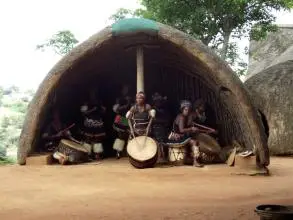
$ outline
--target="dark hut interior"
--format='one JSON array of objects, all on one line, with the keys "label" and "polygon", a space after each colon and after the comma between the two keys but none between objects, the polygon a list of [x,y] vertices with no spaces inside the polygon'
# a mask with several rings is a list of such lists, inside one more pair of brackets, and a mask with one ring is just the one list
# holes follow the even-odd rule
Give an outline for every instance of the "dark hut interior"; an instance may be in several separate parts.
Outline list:
[{"label": "dark hut interior", "polygon": [[40,143],[40,138],[41,132],[49,121],[52,113],[52,107],[56,107],[60,113],[63,122],[67,123],[76,121],[81,103],[86,99],[90,89],[94,88],[98,97],[104,104],[107,108],[108,112],[105,120],[109,137],[105,149],[107,155],[112,155],[112,149],[111,145],[114,139],[114,134],[112,130],[112,126],[114,115],[112,108],[116,98],[120,93],[121,84],[128,84],[131,88],[131,94],[135,95],[136,89],[136,45],[145,45],[144,52],[145,90],[149,103],[151,95],[157,91],[168,97],[170,110],[174,116],[179,111],[179,100],[184,99],[188,99],[192,101],[201,98],[207,102],[207,108],[208,124],[212,127],[218,129],[220,142],[221,146],[225,146],[231,143],[232,140],[236,140],[240,143],[247,146],[250,141],[250,137],[246,137],[245,127],[241,125],[241,118],[237,117],[235,112],[240,111],[233,98],[230,98],[231,92],[226,88],[222,87],[214,81],[203,63],[198,62],[181,48],[171,43],[160,38],[160,36],[152,36],[144,34],[136,34],[129,36],[121,36],[113,37],[106,41],[98,48],[89,53],[77,62],[76,61],[67,72],[63,74],[56,86],[51,92],[48,102],[43,112],[43,116],[39,127],[39,131],[34,142],[34,149],[38,151]]}]

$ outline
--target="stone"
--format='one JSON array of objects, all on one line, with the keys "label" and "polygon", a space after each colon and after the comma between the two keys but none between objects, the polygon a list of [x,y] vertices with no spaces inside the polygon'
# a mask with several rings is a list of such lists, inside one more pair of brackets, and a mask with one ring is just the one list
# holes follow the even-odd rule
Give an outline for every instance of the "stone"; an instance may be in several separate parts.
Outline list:
[{"label": "stone", "polygon": [[41,154],[37,155],[32,155],[28,157],[27,157],[26,161],[26,165],[49,165],[53,163],[53,155],[51,154]]}]

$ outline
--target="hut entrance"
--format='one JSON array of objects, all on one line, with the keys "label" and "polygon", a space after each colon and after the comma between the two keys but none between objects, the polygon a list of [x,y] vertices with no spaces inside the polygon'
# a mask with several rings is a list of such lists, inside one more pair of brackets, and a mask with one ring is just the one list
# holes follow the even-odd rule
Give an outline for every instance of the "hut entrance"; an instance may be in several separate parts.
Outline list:
[{"label": "hut entrance", "polygon": [[[79,110],[81,105],[88,97],[89,90],[93,89],[96,93],[107,109],[107,114],[105,119],[108,137],[105,148],[105,154],[109,156],[113,155],[112,145],[114,140],[115,134],[112,129],[114,115],[112,108],[116,98],[120,95],[121,86],[125,84],[129,85],[131,94],[135,97],[137,80],[136,77],[137,68],[136,63],[136,45],[147,45],[144,49],[144,90],[147,96],[147,101],[150,102],[150,97],[154,92],[158,92],[168,97],[171,115],[175,117],[179,109],[179,101],[183,99],[187,99],[193,102],[199,98],[203,99],[207,103],[208,125],[219,130],[220,143],[222,146],[228,144],[235,139],[241,143],[245,142],[242,128],[237,124],[235,116],[231,113],[227,103],[220,95],[220,90],[217,84],[206,70],[203,63],[197,62],[183,49],[157,36],[152,36],[144,34],[137,34],[129,36],[114,37],[103,43],[99,48],[84,56],[77,62],[73,63],[72,67],[63,74],[53,90],[51,92],[51,98],[46,105],[45,116],[40,124],[42,129],[48,122],[53,105],[57,108],[60,113],[63,123],[78,122],[80,115]],[[36,147],[38,147],[41,133],[36,140]]]}]

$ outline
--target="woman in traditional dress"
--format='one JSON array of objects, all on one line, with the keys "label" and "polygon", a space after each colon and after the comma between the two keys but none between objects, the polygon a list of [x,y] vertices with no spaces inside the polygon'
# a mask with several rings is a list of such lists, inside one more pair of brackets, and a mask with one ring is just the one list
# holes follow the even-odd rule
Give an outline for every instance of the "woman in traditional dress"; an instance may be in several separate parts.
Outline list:
[{"label": "woman in traditional dress", "polygon": [[101,159],[101,155],[103,152],[103,147],[102,143],[106,136],[106,135],[103,118],[106,109],[98,102],[95,96],[95,93],[92,91],[90,94],[90,99],[89,103],[85,103],[81,106],[80,110],[82,114],[83,118],[83,122],[82,126],[81,131],[82,138],[84,142],[90,145],[94,154],[95,159],[97,160]]},{"label": "woman in traditional dress", "polygon": [[116,114],[116,116],[113,125],[113,129],[117,132],[117,136],[118,136],[115,140],[113,145],[113,149],[117,151],[116,156],[118,160],[120,158],[120,154],[123,150],[126,142],[129,136],[129,127],[127,119],[125,116],[127,112],[131,107],[131,98],[128,93],[130,88],[126,85],[124,85],[122,89],[122,93],[121,97],[117,98],[115,105],[113,106],[113,110]]},{"label": "woman in traditional dress", "polygon": [[193,166],[196,167],[203,167],[203,166],[200,162],[200,151],[197,142],[193,137],[192,139],[192,135],[196,133],[198,130],[197,128],[193,126],[193,120],[191,112],[192,108],[192,103],[186,100],[181,101],[180,110],[180,114],[178,114],[173,124],[173,131],[169,137],[169,139],[168,144],[177,143],[184,145],[190,145],[192,150],[193,160]]},{"label": "woman in traditional dress", "polygon": [[145,135],[147,136],[149,131],[147,130],[151,118],[154,118],[156,113],[154,109],[152,109],[150,105],[145,103],[145,93],[143,92],[138,92],[136,96],[136,104],[127,112],[126,117],[131,123],[131,125],[130,125],[133,129],[134,134],[137,135],[142,136],[140,135]]}]

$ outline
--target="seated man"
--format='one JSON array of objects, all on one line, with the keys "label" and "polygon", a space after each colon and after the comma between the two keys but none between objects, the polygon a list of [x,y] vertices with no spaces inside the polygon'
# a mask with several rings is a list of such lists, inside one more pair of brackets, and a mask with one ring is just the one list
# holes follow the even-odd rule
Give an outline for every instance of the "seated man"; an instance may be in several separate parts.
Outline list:
[{"label": "seated man", "polygon": [[58,146],[59,143],[61,139],[69,139],[74,140],[74,139],[71,134],[70,129],[71,128],[75,125],[73,123],[70,127],[65,127],[61,122],[58,111],[55,108],[53,111],[53,119],[46,128],[43,134],[42,135],[42,139],[43,139],[45,143],[43,147],[43,150],[47,152],[54,152]]},{"label": "seated man", "polygon": [[79,148],[75,148],[73,147],[75,151],[80,152],[82,152],[83,147],[80,142],[73,138],[71,134],[70,129],[75,126],[75,124],[69,125],[71,126],[65,127],[61,122],[57,110],[53,110],[53,120],[48,126],[42,136],[42,139],[45,141],[44,150],[48,152],[54,152],[53,157],[54,158],[59,161],[60,164],[64,164],[68,161],[73,162],[83,162],[83,160],[78,160],[76,156],[71,156],[69,160],[70,151],[71,153],[72,149],[68,146],[60,146],[59,144],[62,139],[67,139],[73,142],[79,146],[81,146]]},{"label": "seated man", "polygon": [[173,131],[169,137],[168,145],[169,144],[175,143],[179,143],[185,146],[186,146],[190,145],[192,150],[193,158],[193,166],[196,167],[203,167],[203,166],[200,162],[200,157],[201,155],[199,147],[197,146],[197,142],[193,136],[192,135],[196,133],[198,130],[197,128],[193,126],[192,116],[191,111],[191,102],[187,101],[188,100],[183,100],[181,103],[180,108],[180,112],[177,116],[173,124]]},{"label": "seated man", "polygon": [[205,110],[206,110],[204,101],[200,99],[198,99],[195,103],[195,110],[193,113],[193,119],[194,127],[195,125],[198,129],[198,133],[193,136],[198,140],[200,149],[201,149],[202,153],[202,161],[205,163],[211,163],[218,162],[219,160],[219,156],[221,149],[220,145],[218,144],[216,139],[213,137],[216,137],[217,133],[217,131],[202,124],[205,124],[207,119],[205,112]]},{"label": "seated man", "polygon": [[166,104],[167,97],[162,97],[159,93],[155,93],[152,97],[153,103],[153,108],[155,109],[156,113],[156,117],[153,122],[152,127],[152,137],[159,143],[162,156],[163,159],[167,159],[167,152],[164,152],[169,149],[164,148],[164,143],[167,141],[168,133],[170,129],[170,115],[168,110],[165,104]]},{"label": "seated man", "polygon": [[126,142],[129,136],[129,127],[128,122],[125,116],[127,112],[131,107],[131,98],[128,94],[129,88],[127,85],[124,85],[122,89],[122,96],[118,98],[117,99],[115,105],[113,106],[113,110],[116,114],[116,116],[113,125],[114,130],[117,132],[117,136],[118,136],[115,140],[113,145],[113,149],[117,151],[116,155],[118,160],[120,158],[120,154],[123,150]]},{"label": "seated man", "polygon": [[94,151],[94,156],[97,160],[101,159],[101,155],[103,152],[103,147],[102,143],[106,136],[106,135],[103,118],[103,114],[104,114],[106,109],[96,101],[96,98],[94,93],[93,90],[90,94],[90,99],[89,103],[85,103],[81,106],[80,110],[82,114],[83,118],[83,123],[81,127],[81,134],[83,141],[91,146],[93,153]]},{"label": "seated man", "polygon": [[151,106],[150,105],[145,103],[145,96],[144,92],[138,92],[136,96],[136,104],[127,112],[126,117],[130,122],[129,126],[132,131],[132,135],[137,135],[142,136],[140,135],[145,135],[147,136],[149,132],[149,125],[151,118],[155,118],[155,110],[151,108]]}]

